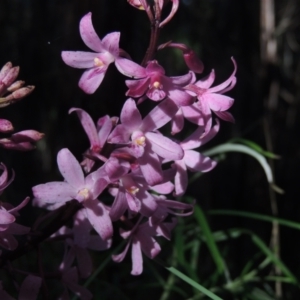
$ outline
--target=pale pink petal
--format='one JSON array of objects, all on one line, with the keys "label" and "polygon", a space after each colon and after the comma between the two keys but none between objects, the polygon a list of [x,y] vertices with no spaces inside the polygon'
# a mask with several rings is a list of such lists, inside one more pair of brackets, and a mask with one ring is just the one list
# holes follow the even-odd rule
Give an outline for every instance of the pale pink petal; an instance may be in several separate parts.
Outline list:
[{"label": "pale pink petal", "polygon": [[178,110],[178,108],[176,104],[172,100],[168,99],[167,99],[162,102],[158,104],[155,108],[151,110],[147,116],[143,119],[142,124],[140,128],[143,131],[152,131],[159,128],[163,126],[171,120],[174,116]]},{"label": "pale pink petal", "polygon": [[184,119],[183,114],[181,108],[180,108],[176,114],[172,119],[171,128],[171,134],[174,135],[178,133],[183,129],[184,123]]},{"label": "pale pink petal", "polygon": [[134,97],[141,97],[147,90],[149,85],[150,79],[151,78],[146,77],[146,78],[134,80],[126,80],[125,82],[127,86],[129,89],[126,93],[127,96]]},{"label": "pale pink petal", "polygon": [[[146,192],[145,192],[143,196],[144,197],[140,197],[142,201],[141,206],[140,212],[143,216],[148,217],[149,217],[154,213],[157,208],[158,205],[157,204],[154,197],[150,193]],[[139,194],[136,195],[139,197]]]},{"label": "pale pink petal", "polygon": [[95,67],[94,66],[94,58],[95,58],[97,54],[95,53],[90,52],[74,51],[62,51],[61,56],[63,61],[68,65],[75,68],[85,68],[83,69]]},{"label": "pale pink petal", "polygon": [[88,94],[93,94],[100,85],[103,80],[106,71],[108,66],[103,66],[102,68],[96,67],[86,70],[81,77],[78,84],[81,89]]},{"label": "pale pink petal", "polygon": [[118,124],[120,125],[117,125],[109,136],[108,139],[108,143],[117,144],[126,144],[129,142],[130,136],[132,132],[128,131],[127,127],[122,124]]},{"label": "pale pink petal", "polygon": [[89,139],[91,146],[92,149],[98,148],[98,149],[102,148],[100,146],[99,139],[95,124],[94,122],[88,113],[83,110],[79,108],[71,108],[69,111],[69,113],[76,112],[79,119],[83,127],[83,128],[87,135]]},{"label": "pale pink petal", "polygon": [[230,113],[226,111],[215,111],[214,113],[221,119],[225,121],[232,122],[230,123],[235,123],[235,120],[231,113]]},{"label": "pale pink petal", "polygon": [[143,269],[143,260],[142,256],[141,245],[139,241],[134,239],[133,243],[132,244],[132,254],[131,252],[132,258],[132,268],[131,275],[139,275],[142,273]]},{"label": "pale pink petal", "polygon": [[237,70],[237,65],[234,59],[232,57],[231,59],[234,65],[234,70],[230,77],[225,81],[221,84],[212,88],[209,89],[210,93],[220,92],[222,93],[226,92],[223,90],[226,89],[226,91],[228,91],[229,90],[225,88],[231,85],[231,87],[232,89],[236,81],[235,75]]},{"label": "pale pink petal", "polygon": [[112,224],[107,210],[101,202],[100,203],[97,199],[95,200],[87,200],[83,202],[87,216],[90,222],[93,227],[103,240],[107,240],[108,239],[112,236],[113,232]]},{"label": "pale pink petal", "polygon": [[144,68],[132,61],[125,58],[118,58],[117,60],[116,58],[115,64],[117,68],[123,75],[133,78],[143,78],[147,76],[145,68]]},{"label": "pale pink petal", "polygon": [[107,34],[102,40],[102,44],[105,49],[111,53],[114,57],[118,57],[119,55],[119,48],[120,32],[114,32]]},{"label": "pale pink petal", "polygon": [[163,100],[166,96],[166,94],[165,90],[153,87],[149,89],[146,94],[148,98],[154,101],[159,101]]},{"label": "pale pink petal", "polygon": [[0,210],[0,223],[1,225],[5,224],[9,224],[14,222],[15,221],[15,217],[11,214],[5,210],[1,209]]},{"label": "pale pink petal", "polygon": [[105,50],[100,39],[94,29],[92,22],[92,13],[90,12],[84,16],[81,20],[79,30],[80,28],[80,34],[82,39],[86,45],[87,46],[91,49],[96,52],[101,52]]},{"label": "pale pink petal", "polygon": [[183,160],[179,160],[181,161],[176,161],[175,164],[177,171],[174,181],[175,185],[175,196],[182,196],[185,192],[187,188],[188,182],[188,177],[187,173],[186,166]]},{"label": "pale pink petal", "polygon": [[173,191],[174,187],[174,184],[169,181],[170,182],[167,182],[157,185],[151,187],[151,190],[155,191],[156,193],[163,194],[169,194]]},{"label": "pale pink petal", "polygon": [[202,136],[204,131],[203,127],[199,127],[198,129],[187,138],[180,143],[183,149],[185,149],[185,150],[197,148],[205,144],[215,137],[219,130],[220,126],[220,122],[216,119],[216,124],[203,138]]},{"label": "pale pink petal", "polygon": [[123,106],[121,113],[120,118],[122,125],[126,126],[129,132],[130,131],[138,129],[142,122],[142,118],[140,113],[136,106],[136,104],[134,100],[130,98],[128,99],[127,99]]},{"label": "pale pink petal", "polygon": [[70,185],[76,189],[80,189],[84,184],[84,175],[81,167],[79,163],[71,152],[66,148],[62,148],[58,153],[57,158],[57,162],[60,172],[64,178]]},{"label": "pale pink petal", "polygon": [[195,81],[195,75],[191,70],[190,72],[184,75],[179,76],[171,77],[170,78],[173,84],[178,85],[182,87],[184,87],[189,84]]},{"label": "pale pink petal", "polygon": [[161,164],[159,160],[158,156],[149,149],[147,149],[142,157],[138,158],[138,162],[141,170],[148,184],[151,186],[159,184],[163,181],[163,177],[162,173]]},{"label": "pale pink petal", "polygon": [[175,101],[178,106],[187,106],[191,105],[194,101],[194,97],[190,95],[186,92],[178,88],[173,88],[168,91],[168,97],[174,101]]},{"label": "pale pink petal", "polygon": [[233,105],[234,101],[235,100],[227,96],[219,94],[206,94],[202,97],[204,97],[204,101],[207,101],[209,106],[211,110],[216,111],[225,111],[230,108]]},{"label": "pale pink petal", "polygon": [[215,72],[216,71],[212,70],[208,77],[202,80],[200,80],[195,83],[196,86],[202,89],[206,89],[210,88],[210,87],[213,83],[215,79]]},{"label": "pale pink petal", "polygon": [[154,152],[161,157],[166,158],[172,160],[177,160],[182,159],[184,153],[180,145],[179,144],[172,141],[168,138],[162,135],[156,133],[148,132],[145,135],[151,146],[152,151]]},{"label": "pale pink petal", "polygon": [[76,196],[76,192],[75,192],[73,187],[71,187],[68,183],[64,182],[48,182],[50,183],[42,184],[33,187],[32,190],[35,197],[36,198],[41,200],[45,203],[59,203],[59,202],[63,203],[74,198]]},{"label": "pale pink petal", "polygon": [[122,215],[124,214],[128,207],[127,200],[125,193],[125,190],[121,187],[120,187],[117,195],[111,207],[109,214],[113,222],[119,220]]},{"label": "pale pink petal", "polygon": [[106,116],[101,117],[97,122],[98,129],[100,127],[99,131],[98,132],[98,137],[101,149],[103,147],[106,142],[109,135],[113,127],[112,121],[110,117],[106,115]]},{"label": "pale pink petal", "polygon": [[217,162],[207,157],[202,154],[192,150],[188,150],[186,151],[185,152],[184,161],[188,168],[193,171],[206,172],[210,171],[211,170],[216,166]]}]

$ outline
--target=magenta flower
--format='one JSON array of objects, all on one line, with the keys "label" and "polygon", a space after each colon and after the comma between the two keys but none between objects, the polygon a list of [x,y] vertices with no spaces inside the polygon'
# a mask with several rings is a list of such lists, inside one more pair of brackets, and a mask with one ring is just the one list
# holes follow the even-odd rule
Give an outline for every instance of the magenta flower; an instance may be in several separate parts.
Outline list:
[{"label": "magenta flower", "polygon": [[75,68],[80,68],[87,69],[80,78],[79,82],[79,86],[85,93],[92,94],[98,88],[102,81],[109,65],[118,59],[120,50],[119,47],[120,32],[113,32],[105,36],[101,41],[94,29],[91,18],[92,14],[88,13],[80,20],[80,34],[82,39],[86,45],[95,52],[69,51],[62,51],[62,60],[68,65]]},{"label": "magenta flower", "polygon": [[108,139],[110,143],[129,145],[133,155],[137,158],[137,161],[146,180],[149,185],[155,185],[161,183],[163,179],[160,158],[165,158],[171,160],[176,160],[181,159],[183,155],[183,151],[178,143],[172,141],[158,132],[156,130],[166,124],[174,115],[178,109],[176,105],[169,99],[165,100],[154,108],[143,120],[134,100],[132,99],[128,99],[123,106],[120,118],[121,123],[115,127]]},{"label": "magenta flower", "polygon": [[51,182],[33,187],[33,193],[35,197],[34,202],[35,205],[43,207],[49,205],[56,208],[62,205],[66,202],[72,199],[75,199],[82,203],[86,216],[98,234],[105,240],[111,237],[113,231],[111,221],[106,208],[97,198],[106,187],[108,183],[103,177],[103,170],[101,169],[89,174],[85,179],[83,171],[79,163],[73,155],[68,149],[65,148],[60,150],[57,157],[58,167],[65,180],[64,182]]},{"label": "magenta flower", "polygon": [[150,99],[154,101],[159,101],[168,97],[174,101],[179,106],[184,106],[192,104],[194,98],[182,88],[195,81],[195,76],[192,71],[185,75],[176,77],[166,77],[164,69],[158,64],[157,60],[149,61],[145,69],[132,61],[121,57],[116,63],[118,70],[125,75],[131,77],[139,79],[137,80],[126,80],[126,84],[129,89],[126,94],[127,96],[136,97],[140,97],[145,94]]},{"label": "magenta flower", "polygon": [[230,90],[234,87],[236,83],[236,79],[235,74],[237,70],[237,66],[235,61],[232,57],[232,59],[234,66],[234,70],[230,77],[225,81],[219,85],[211,87],[215,79],[215,73],[213,69],[209,76],[204,80],[200,80],[193,84],[187,85],[186,89],[196,94],[198,101],[197,103],[206,120],[205,133],[207,133],[211,126],[211,110],[220,118],[226,121],[235,122],[232,116],[227,110],[234,104],[234,99],[222,94]]},{"label": "magenta flower", "polygon": [[197,148],[211,140],[217,133],[219,130],[219,121],[203,138],[203,127],[199,127],[196,131],[187,138],[180,143],[181,146],[184,152],[183,158],[174,162],[177,172],[175,176],[175,193],[177,197],[183,195],[186,190],[188,184],[188,180],[187,169],[194,172],[207,172],[211,170],[216,166],[217,162],[196,151],[191,150]]}]

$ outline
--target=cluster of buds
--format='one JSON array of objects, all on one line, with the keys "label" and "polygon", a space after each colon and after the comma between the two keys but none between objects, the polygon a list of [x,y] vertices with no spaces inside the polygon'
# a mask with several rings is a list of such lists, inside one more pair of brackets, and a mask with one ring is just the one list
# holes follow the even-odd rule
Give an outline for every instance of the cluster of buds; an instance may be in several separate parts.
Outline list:
[{"label": "cluster of buds", "polygon": [[[0,72],[0,108],[5,107],[18,101],[22,99],[28,95],[34,90],[34,86],[24,86],[25,82],[20,80],[15,81],[19,73],[19,67],[13,67],[11,62],[7,62],[2,68]],[[11,149],[23,151],[32,150],[34,147],[34,143],[42,138],[43,134],[35,130],[25,130],[16,133],[7,138],[0,138],[0,146],[7,149]],[[0,133],[11,133],[14,129],[12,123],[8,120],[4,119],[0,119]]]},{"label": "cluster of buds", "polygon": [[[58,169],[65,180],[56,182],[50,182],[33,187],[34,205],[52,210],[58,209],[73,198],[82,204],[82,209],[75,215],[73,227],[63,229],[71,233],[65,257],[72,257],[72,263],[78,254],[77,262],[87,257],[86,249],[103,250],[109,248],[112,242],[114,222],[121,222],[120,236],[128,241],[123,252],[112,257],[115,262],[122,262],[131,245],[132,257],[132,275],[140,275],[143,270],[143,262],[142,253],[151,258],[155,257],[161,250],[156,237],[170,238],[178,216],[190,216],[193,212],[193,204],[180,202],[178,197],[185,194],[188,183],[188,170],[194,172],[207,172],[213,169],[217,163],[196,150],[211,139],[218,133],[220,125],[219,119],[234,122],[233,116],[227,111],[235,100],[223,94],[234,87],[236,80],[236,64],[233,58],[233,72],[225,82],[212,87],[216,76],[213,70],[207,78],[197,80],[196,74],[203,72],[203,65],[193,50],[183,44],[169,42],[157,47],[156,50],[175,48],[181,50],[189,72],[185,75],[174,77],[167,76],[163,67],[155,59],[149,59],[142,66],[131,60],[129,55],[119,47],[120,32],[109,33],[101,40],[92,26],[92,16],[90,12],[80,20],[80,33],[84,43],[94,52],[70,51],[62,51],[62,60],[71,67],[86,69],[79,81],[79,87],[88,94],[94,93],[101,83],[110,64],[114,63],[119,72],[131,79],[124,81],[128,88],[126,96],[130,97],[125,101],[119,117],[101,116],[95,124],[87,112],[79,108],[71,108],[70,113],[76,113],[90,142],[90,146],[84,154],[84,159],[80,163],[67,148],[60,150],[57,156]],[[160,129],[167,124],[171,124],[171,136],[182,131],[185,119],[197,125],[197,129],[188,137],[181,141],[165,135]],[[166,1],[155,1],[153,7],[145,0],[128,2],[135,7],[144,10],[152,17],[159,15]],[[158,103],[146,116],[142,116],[137,106],[147,100]],[[171,15],[158,25],[164,26],[174,14],[178,7],[178,1],[172,0]],[[78,274],[84,277],[91,272],[91,267],[88,263],[84,268],[78,263]],[[98,236],[89,234],[93,228]],[[104,191],[108,192],[110,198],[103,195]]]}]

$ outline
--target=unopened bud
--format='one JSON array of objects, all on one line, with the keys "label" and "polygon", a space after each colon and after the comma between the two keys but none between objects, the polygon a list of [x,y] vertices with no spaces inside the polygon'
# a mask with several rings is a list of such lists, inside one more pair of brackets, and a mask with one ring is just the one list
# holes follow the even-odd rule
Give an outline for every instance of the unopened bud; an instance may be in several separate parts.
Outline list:
[{"label": "unopened bud", "polygon": [[19,73],[20,68],[17,66],[18,67],[14,67],[10,69],[6,75],[2,80],[2,84],[3,82],[7,87],[11,85],[15,80],[17,77]]},{"label": "unopened bud", "polygon": [[15,133],[11,136],[11,140],[14,142],[18,143],[27,142],[35,142],[40,140],[44,135],[44,133],[41,133],[35,130],[26,130]]},{"label": "unopened bud", "polygon": [[9,132],[13,130],[14,129],[12,123],[9,121],[5,119],[0,119],[0,132]]},{"label": "unopened bud", "polygon": [[5,139],[0,139],[0,147],[2,147],[6,149],[15,150],[24,151],[28,151],[34,149],[35,147],[34,145],[28,142],[21,143],[17,143],[15,142],[10,139],[4,138]]},{"label": "unopened bud", "polygon": [[184,59],[186,63],[186,64],[190,70],[196,73],[202,73],[204,69],[204,66],[202,62],[197,56],[193,50],[191,50],[183,54]]},{"label": "unopened bud", "polygon": [[10,85],[7,89],[7,91],[12,92],[13,92],[21,88],[25,83],[25,81],[19,80]]},{"label": "unopened bud", "polygon": [[2,80],[6,75],[12,67],[12,63],[11,62],[7,62],[2,68],[0,72],[0,81],[2,81]]},{"label": "unopened bud", "polygon": [[136,8],[140,10],[145,10],[140,0],[127,0],[129,4]]},{"label": "unopened bud", "polygon": [[27,87],[23,87],[17,90],[5,97],[6,101],[9,102],[7,105],[11,104],[11,102],[14,102],[23,98],[28,95],[33,91],[35,87],[33,86],[25,86]]}]

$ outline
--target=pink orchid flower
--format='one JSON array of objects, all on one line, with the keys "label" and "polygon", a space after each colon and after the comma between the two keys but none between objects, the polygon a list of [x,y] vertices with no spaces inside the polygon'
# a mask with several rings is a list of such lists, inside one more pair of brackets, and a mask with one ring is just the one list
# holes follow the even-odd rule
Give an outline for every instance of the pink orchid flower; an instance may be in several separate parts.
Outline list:
[{"label": "pink orchid flower", "polygon": [[165,72],[162,66],[160,66],[156,60],[149,61],[145,69],[134,62],[124,58],[120,58],[116,63],[116,66],[121,73],[132,78],[137,78],[137,80],[126,80],[126,84],[129,89],[126,94],[127,96],[138,97],[145,95],[150,99],[154,101],[161,101],[167,97],[171,99],[179,106],[184,106],[192,104],[194,98],[182,88],[195,81],[195,76],[193,72],[190,72],[186,75],[174,77],[169,77],[165,76]]},{"label": "pink orchid flower", "polygon": [[80,20],[80,34],[82,39],[86,45],[95,52],[69,51],[63,51],[61,55],[64,62],[71,67],[78,68],[87,69],[80,78],[79,83],[79,87],[88,94],[94,93],[101,83],[109,65],[117,60],[120,52],[125,53],[124,51],[119,49],[120,32],[113,32],[108,34],[101,40],[96,33],[92,24],[92,14],[88,13]]},{"label": "pink orchid flower", "polygon": [[86,216],[98,234],[105,240],[111,237],[113,232],[111,220],[107,209],[97,198],[106,187],[108,183],[103,177],[104,170],[100,169],[91,173],[85,178],[83,171],[79,163],[73,155],[68,149],[65,148],[60,150],[57,157],[58,167],[65,180],[64,182],[51,182],[34,186],[32,190],[35,197],[34,202],[35,205],[43,207],[47,204],[56,208],[62,205],[66,202],[72,199],[75,199],[82,203]]},{"label": "pink orchid flower", "polygon": [[204,80],[200,80],[193,84],[187,85],[186,90],[192,91],[192,94],[196,94],[198,100],[197,104],[202,112],[206,123],[205,128],[205,135],[211,127],[212,122],[211,111],[212,111],[220,118],[226,121],[235,122],[233,117],[227,110],[234,104],[234,100],[230,97],[223,95],[225,92],[229,91],[234,87],[236,83],[236,79],[235,75],[237,70],[237,65],[234,59],[232,57],[232,61],[234,65],[234,70],[230,77],[226,81],[214,87],[211,87],[215,79],[215,73],[213,69],[209,76]]}]

